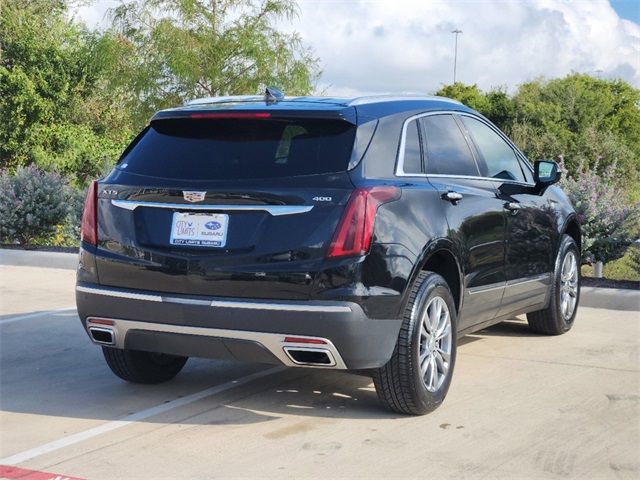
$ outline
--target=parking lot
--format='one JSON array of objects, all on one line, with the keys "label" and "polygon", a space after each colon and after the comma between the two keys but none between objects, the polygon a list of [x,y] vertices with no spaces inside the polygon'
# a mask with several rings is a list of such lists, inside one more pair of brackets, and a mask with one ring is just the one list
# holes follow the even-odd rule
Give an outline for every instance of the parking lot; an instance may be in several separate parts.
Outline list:
[{"label": "parking lot", "polygon": [[192,359],[175,381],[155,387],[123,383],[108,370],[99,348],[92,345],[82,329],[74,308],[74,274],[72,270],[0,265],[0,478],[55,478],[37,472],[87,479],[140,478],[432,478],[638,478],[640,474],[640,321],[639,312],[581,308],[573,331],[562,337],[546,337],[529,334],[523,319],[515,319],[461,340],[452,386],[443,407],[425,417],[406,417],[387,412],[379,407],[371,381],[366,377],[319,370],[289,369]]}]

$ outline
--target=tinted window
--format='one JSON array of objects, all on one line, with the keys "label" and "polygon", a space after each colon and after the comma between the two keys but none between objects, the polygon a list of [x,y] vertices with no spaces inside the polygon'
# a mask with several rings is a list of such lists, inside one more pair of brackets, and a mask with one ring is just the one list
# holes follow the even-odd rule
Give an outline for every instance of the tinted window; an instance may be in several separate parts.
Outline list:
[{"label": "tinted window", "polygon": [[423,118],[426,137],[426,165],[427,173],[478,176],[479,173],[468,144],[452,115],[436,115]]},{"label": "tinted window", "polygon": [[413,119],[407,126],[405,141],[405,145],[403,167],[403,172],[409,174],[422,173],[422,166],[419,134],[417,121]]},{"label": "tinted window", "polygon": [[214,180],[282,177],[346,171],[353,145],[355,131],[354,126],[346,122],[310,119],[288,121],[284,120],[173,119],[153,122],[149,128],[123,157],[118,167],[132,173],[158,177],[186,180]]},{"label": "tinted window", "polygon": [[525,181],[519,162],[514,151],[509,144],[504,141],[496,132],[483,123],[470,117],[462,116],[462,120],[474,141],[479,152],[481,162],[486,170],[483,175],[490,177],[521,181]]}]

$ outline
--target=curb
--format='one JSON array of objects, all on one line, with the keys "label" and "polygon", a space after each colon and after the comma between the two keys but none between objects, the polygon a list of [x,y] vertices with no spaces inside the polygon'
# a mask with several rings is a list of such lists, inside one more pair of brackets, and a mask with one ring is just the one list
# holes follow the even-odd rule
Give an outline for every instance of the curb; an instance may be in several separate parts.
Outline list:
[{"label": "curb", "polygon": [[[591,287],[581,287],[580,307],[599,308],[614,310],[635,311],[640,312],[640,290]],[[78,261],[78,254],[72,253],[29,251],[6,249],[0,249],[0,265],[25,266],[47,268],[76,269]]]},{"label": "curb", "polygon": [[43,268],[76,269],[78,262],[78,253],[72,253],[53,252],[35,251],[28,251],[8,249],[0,249],[0,265],[22,266],[39,267]]},{"label": "curb", "polygon": [[579,305],[583,307],[600,308],[614,310],[620,310],[640,312],[640,290],[591,287],[582,287],[580,294],[580,301]]}]

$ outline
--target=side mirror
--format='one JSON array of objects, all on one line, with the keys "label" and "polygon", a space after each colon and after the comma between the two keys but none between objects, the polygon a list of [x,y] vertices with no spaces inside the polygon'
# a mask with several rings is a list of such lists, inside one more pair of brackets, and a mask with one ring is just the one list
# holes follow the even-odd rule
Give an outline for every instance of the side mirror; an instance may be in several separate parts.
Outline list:
[{"label": "side mirror", "polygon": [[558,165],[556,162],[549,160],[537,160],[534,164],[534,179],[537,188],[543,188],[556,183],[561,179],[561,173]]}]

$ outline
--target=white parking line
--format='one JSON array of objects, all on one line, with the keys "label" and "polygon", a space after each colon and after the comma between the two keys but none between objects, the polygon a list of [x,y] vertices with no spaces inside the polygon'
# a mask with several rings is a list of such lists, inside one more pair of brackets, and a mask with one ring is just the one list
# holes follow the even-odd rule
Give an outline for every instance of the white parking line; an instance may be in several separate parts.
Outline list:
[{"label": "white parking line", "polygon": [[7,465],[15,465],[49,453],[84,441],[125,426],[131,423],[143,420],[189,404],[205,398],[248,383],[254,380],[285,370],[285,367],[276,367],[254,373],[201,391],[157,406],[146,409],[111,422],[65,437],[26,451],[18,453],[0,460],[0,464]]},{"label": "white parking line", "polygon": [[18,316],[10,317],[6,319],[0,320],[0,325],[4,325],[24,320],[41,316],[52,315],[59,313],[70,311],[75,311],[77,307],[68,307],[54,310],[39,312]]}]

